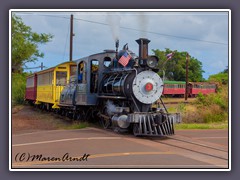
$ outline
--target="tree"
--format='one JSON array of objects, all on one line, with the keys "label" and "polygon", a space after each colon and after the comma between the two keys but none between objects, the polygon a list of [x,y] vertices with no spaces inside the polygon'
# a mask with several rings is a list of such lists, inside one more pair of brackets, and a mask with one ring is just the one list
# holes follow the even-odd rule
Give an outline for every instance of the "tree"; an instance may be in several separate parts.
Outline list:
[{"label": "tree", "polygon": [[217,74],[211,75],[209,76],[208,81],[210,82],[217,83],[219,86],[228,84],[228,73],[223,72],[225,71],[224,69],[224,71]]},{"label": "tree", "polygon": [[227,67],[226,65],[226,69],[224,69],[222,73],[228,73],[229,71],[228,65]]},{"label": "tree", "polygon": [[32,31],[31,27],[25,25],[20,17],[17,16],[13,14],[12,19],[11,35],[12,51],[12,72],[16,72],[21,73],[23,70],[22,66],[26,63],[28,62],[32,62],[36,61],[40,57],[44,57],[44,54],[38,50],[38,44],[44,44],[50,41],[53,37],[53,35],[43,33],[39,34],[35,32],[32,32]]},{"label": "tree", "polygon": [[[162,77],[163,73],[162,69],[163,70],[165,71],[165,77],[167,80],[182,81],[186,81],[186,56],[187,52],[184,52],[173,51],[167,48],[166,47],[165,51],[162,51],[158,49],[154,50],[152,50],[154,53],[159,59],[159,65],[160,71],[159,73]],[[189,65],[189,71],[188,75],[189,81],[195,82],[204,81],[202,74],[204,72],[202,69],[202,63],[198,60],[195,58],[190,56]],[[167,59],[166,55],[170,53],[174,52],[174,54],[170,60],[167,60]]]}]

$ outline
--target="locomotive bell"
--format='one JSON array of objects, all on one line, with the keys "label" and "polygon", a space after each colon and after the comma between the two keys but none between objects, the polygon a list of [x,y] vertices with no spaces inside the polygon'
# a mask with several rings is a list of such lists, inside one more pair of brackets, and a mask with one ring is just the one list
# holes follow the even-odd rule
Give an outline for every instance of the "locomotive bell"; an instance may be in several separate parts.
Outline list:
[{"label": "locomotive bell", "polygon": [[141,66],[145,66],[147,65],[148,53],[148,43],[151,41],[145,38],[140,38],[137,40],[136,41],[139,45],[139,63]]},{"label": "locomotive bell", "polygon": [[119,58],[123,56],[126,51],[127,50],[121,50],[118,52],[118,56]]}]

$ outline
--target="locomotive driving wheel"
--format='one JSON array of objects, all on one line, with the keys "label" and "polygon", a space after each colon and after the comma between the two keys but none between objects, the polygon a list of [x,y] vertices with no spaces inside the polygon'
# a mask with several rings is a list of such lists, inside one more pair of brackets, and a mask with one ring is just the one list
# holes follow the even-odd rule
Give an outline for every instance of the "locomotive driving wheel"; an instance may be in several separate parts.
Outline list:
[{"label": "locomotive driving wheel", "polygon": [[82,110],[80,110],[77,115],[77,120],[80,121],[85,121],[85,119],[86,113]]},{"label": "locomotive driving wheel", "polygon": [[74,109],[73,114],[72,116],[73,120],[77,120],[78,115],[76,109],[75,111]]},{"label": "locomotive driving wheel", "polygon": [[104,107],[101,114],[100,119],[100,124],[104,127],[102,128],[106,129],[110,128],[111,124],[111,121],[109,115],[108,117],[107,109],[108,108]]},{"label": "locomotive driving wheel", "polygon": [[104,118],[102,118],[101,117],[100,122],[104,129],[106,129],[110,128],[111,123],[109,122],[111,121]]}]

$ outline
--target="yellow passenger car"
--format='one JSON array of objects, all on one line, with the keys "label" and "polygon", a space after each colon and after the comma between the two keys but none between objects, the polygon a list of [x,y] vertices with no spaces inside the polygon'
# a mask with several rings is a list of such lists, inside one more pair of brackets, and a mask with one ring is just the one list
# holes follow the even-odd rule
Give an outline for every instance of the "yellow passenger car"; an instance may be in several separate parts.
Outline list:
[{"label": "yellow passenger car", "polygon": [[58,103],[59,105],[60,96],[61,92],[65,86],[68,82],[70,77],[71,76],[76,74],[76,63],[72,61],[68,61],[51,68],[41,71],[40,70],[37,74],[37,93],[36,104],[42,104],[46,105],[49,110],[50,107],[55,108],[59,108]]}]

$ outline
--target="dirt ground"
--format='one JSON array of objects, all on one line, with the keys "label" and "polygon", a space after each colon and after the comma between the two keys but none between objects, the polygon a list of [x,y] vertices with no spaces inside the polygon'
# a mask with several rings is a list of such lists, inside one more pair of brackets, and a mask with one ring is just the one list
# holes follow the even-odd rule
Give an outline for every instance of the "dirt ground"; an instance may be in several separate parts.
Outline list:
[{"label": "dirt ground", "polygon": [[12,108],[12,116],[11,120],[12,124],[12,134],[26,133],[31,132],[45,130],[51,130],[64,129],[73,124],[62,117],[53,113],[45,112],[35,108],[33,106],[29,106],[25,105],[27,106],[19,106]]},{"label": "dirt ground", "polygon": [[[28,133],[31,132],[46,130],[69,129],[73,128],[73,122],[68,120],[64,117],[62,117],[51,112],[46,112],[29,105],[20,105],[22,106],[17,106],[12,108],[12,115],[11,122],[12,130],[12,134]],[[174,104],[170,104],[169,103],[168,108],[172,106],[177,106]],[[168,99],[164,100],[168,102]]]}]

